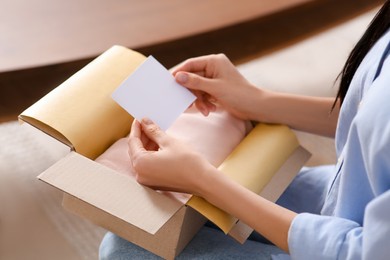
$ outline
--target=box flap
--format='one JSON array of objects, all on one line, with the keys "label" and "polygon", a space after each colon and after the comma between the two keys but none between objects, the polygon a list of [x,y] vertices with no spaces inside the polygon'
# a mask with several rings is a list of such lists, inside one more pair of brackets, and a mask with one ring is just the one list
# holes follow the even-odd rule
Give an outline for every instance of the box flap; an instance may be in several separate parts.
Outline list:
[{"label": "box flap", "polygon": [[[259,195],[268,200],[273,202],[277,201],[284,191],[292,181],[302,167],[308,160],[311,156],[311,153],[301,146],[300,145],[286,161],[272,178],[269,182],[261,191]],[[240,220],[238,221],[229,232],[228,234],[242,244],[245,242],[252,232],[254,230],[248,226]]]},{"label": "box flap", "polygon": [[60,189],[65,192],[70,194],[127,222],[149,233],[154,234],[183,206],[181,203],[151,189],[141,185],[132,178],[118,173],[75,152],[72,152],[38,176],[39,179]]},{"label": "box flap", "polygon": [[19,119],[32,125],[64,143],[79,153],[89,158],[94,159],[106,150],[111,144],[129,133],[132,117],[111,98],[112,93],[146,58],[141,54],[121,46],[113,46],[38,101],[21,113]]}]

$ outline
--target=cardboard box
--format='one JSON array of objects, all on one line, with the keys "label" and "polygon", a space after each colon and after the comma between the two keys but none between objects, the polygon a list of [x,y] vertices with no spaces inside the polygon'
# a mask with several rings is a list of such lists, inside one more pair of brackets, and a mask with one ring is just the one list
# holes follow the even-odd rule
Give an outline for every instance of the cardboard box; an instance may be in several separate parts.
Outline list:
[{"label": "cardboard box", "polygon": [[93,222],[93,223],[113,232],[126,239],[166,259],[173,259],[184,247],[196,233],[206,220],[203,216],[194,210],[170,198],[141,185],[131,178],[122,174],[117,173],[108,168],[74,152],[70,152],[68,155],[41,174],[38,178],[64,191],[63,206],[70,211]]},{"label": "cardboard box", "polygon": [[[63,206],[78,215],[166,259],[172,259],[179,254],[205,222],[209,219],[218,225],[225,232],[241,242],[246,240],[252,230],[243,223],[200,198],[194,196],[185,204],[140,184],[133,179],[112,170],[93,160],[101,154],[114,142],[128,134],[132,118],[111,99],[110,95],[119,85],[146,57],[120,46],[114,46],[29,108],[19,116],[20,120],[30,124],[69,146],[70,153],[41,174],[38,178],[64,192]],[[286,126],[258,124],[242,141],[220,167],[221,171],[251,190],[272,201],[278,198],[310,156],[308,152],[300,146],[294,134]],[[242,180],[243,171],[248,178]]]}]

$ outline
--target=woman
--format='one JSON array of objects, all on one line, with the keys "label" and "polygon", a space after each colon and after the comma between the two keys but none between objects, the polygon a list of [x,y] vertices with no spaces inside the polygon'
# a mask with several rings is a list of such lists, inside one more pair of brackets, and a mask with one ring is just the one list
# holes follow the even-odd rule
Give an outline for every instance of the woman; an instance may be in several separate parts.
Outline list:
[{"label": "woman", "polygon": [[[390,253],[390,62],[389,54],[390,50],[390,0],[386,2],[350,55],[342,72],[340,87],[336,101],[329,98],[318,98],[276,93],[253,86],[244,79],[224,55],[214,55],[191,59],[178,66],[173,73],[180,84],[192,90],[198,98],[194,105],[206,116],[216,109],[216,104],[222,106],[238,118],[264,122],[286,124],[293,128],[317,134],[336,137],[337,165],[332,167],[318,167],[301,172],[276,204],[269,202],[228,179],[203,158],[178,141],[162,132],[154,123],[147,119],[133,124],[129,140],[129,152],[139,182],[154,188],[186,192],[198,195],[242,220],[275,245],[268,244],[255,234],[250,241],[241,246],[232,242],[216,229],[204,227],[178,258],[199,258],[210,259],[245,258],[265,259],[273,257],[289,257],[296,259],[387,259]],[[100,252],[101,258],[152,258],[151,254],[108,232],[102,243]]]}]

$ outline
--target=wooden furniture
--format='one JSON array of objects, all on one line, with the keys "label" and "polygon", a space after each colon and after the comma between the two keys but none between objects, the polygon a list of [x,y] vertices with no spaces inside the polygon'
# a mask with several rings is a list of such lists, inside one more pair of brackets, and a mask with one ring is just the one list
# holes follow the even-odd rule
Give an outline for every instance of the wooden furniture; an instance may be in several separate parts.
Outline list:
[{"label": "wooden furniture", "polygon": [[33,68],[89,58],[96,56],[115,44],[123,45],[130,48],[139,48],[158,44],[218,29],[268,15],[312,0],[220,0],[201,0],[197,1],[167,0],[162,1],[156,0],[143,1],[139,0],[78,0],[62,1],[36,0],[32,1],[24,0],[3,0],[0,6],[0,73]]}]

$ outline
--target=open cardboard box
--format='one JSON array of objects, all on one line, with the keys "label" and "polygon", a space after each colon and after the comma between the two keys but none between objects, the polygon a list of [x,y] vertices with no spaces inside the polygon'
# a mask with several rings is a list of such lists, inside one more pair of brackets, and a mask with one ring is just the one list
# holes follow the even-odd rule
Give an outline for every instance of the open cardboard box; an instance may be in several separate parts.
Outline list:
[{"label": "open cardboard box", "polygon": [[[166,259],[172,259],[178,255],[201,227],[209,218],[226,233],[243,243],[253,230],[237,219],[210,204],[201,198],[194,196],[186,203],[182,203],[154,190],[141,185],[133,179],[93,161],[112,144],[129,133],[132,117],[115,103],[111,98],[111,93],[146,59],[143,55],[120,46],[114,46],[108,50],[22,113],[19,118],[22,122],[26,122],[69,146],[71,151],[67,155],[41,174],[38,178],[64,192],[63,206],[72,212]],[[293,132],[287,126],[258,124],[241,142],[219,167],[222,172],[256,193],[275,202],[311,155],[300,146]]]}]

